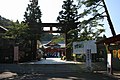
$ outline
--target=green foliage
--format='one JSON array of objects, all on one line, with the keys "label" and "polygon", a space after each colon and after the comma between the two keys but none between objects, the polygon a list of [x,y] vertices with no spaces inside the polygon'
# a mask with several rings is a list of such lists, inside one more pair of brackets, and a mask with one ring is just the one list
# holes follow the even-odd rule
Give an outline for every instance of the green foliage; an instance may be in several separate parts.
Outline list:
[{"label": "green foliage", "polygon": [[64,40],[65,40],[63,35],[57,35],[53,37],[52,42],[55,43],[64,42]]},{"label": "green foliage", "polygon": [[51,34],[48,33],[44,33],[41,37],[41,41],[52,41],[54,43],[64,42],[64,40],[65,40],[63,35],[54,35],[50,33]]},{"label": "green foliage", "polygon": [[[100,6],[102,5],[101,0],[78,0],[81,5],[80,9],[83,8],[83,12],[80,13],[81,21],[79,28],[79,40],[86,40],[97,39],[100,35],[102,33],[105,31],[103,27],[104,25],[102,22],[104,18],[103,13],[105,13],[101,11],[103,11],[102,8],[104,6]],[[85,19],[82,19],[83,18]]]},{"label": "green foliage", "polygon": [[[57,21],[60,23],[68,23],[68,24],[77,22],[79,18],[78,17],[78,10],[77,12],[78,7],[75,5],[73,0],[65,0],[67,1],[63,1],[62,9],[64,9],[59,12],[59,16],[57,17]],[[65,30],[67,28],[68,30],[68,27],[70,28],[70,26],[68,26],[66,27],[62,28],[62,30]]]},{"label": "green foliage", "polygon": [[31,3],[27,5],[29,6],[27,7],[25,12],[24,19],[25,21],[23,22],[27,23],[30,29],[29,33],[30,35],[30,37],[29,35],[30,39],[40,39],[42,29],[40,25],[42,21],[41,20],[41,15],[42,15],[40,10],[37,1],[36,4],[33,0],[29,2]]},{"label": "green foliage", "polygon": [[[75,24],[77,22],[78,22],[79,17],[77,9],[78,9],[78,6],[75,5],[73,0],[65,0],[67,1],[63,1],[62,9],[59,13],[59,17],[58,15],[57,20],[59,23],[63,23],[72,24],[70,23]],[[67,40],[68,47],[73,47],[72,46],[71,42],[72,44],[73,40],[75,40],[78,33],[77,34],[77,29],[75,32],[72,27],[76,27],[71,25],[70,26],[66,26],[61,29],[62,30],[66,32],[67,32],[67,37],[68,35]],[[70,46],[69,45],[70,43]]]},{"label": "green foliage", "polygon": [[31,24],[41,23],[41,15],[42,15],[38,5],[34,5],[33,1],[32,3],[31,1],[29,5],[28,3],[28,8],[27,6],[26,11],[24,16],[25,18],[24,19],[26,23]]},{"label": "green foliage", "polygon": [[84,5],[85,3],[86,7],[90,7],[95,5],[102,0],[81,0]]},{"label": "green foliage", "polygon": [[51,41],[54,35],[52,34],[47,33],[43,33],[43,35],[41,37],[41,41]]},{"label": "green foliage", "polygon": [[30,47],[29,37],[31,36],[29,33],[29,29],[28,25],[22,22],[20,24],[17,20],[17,22],[13,22],[12,25],[13,26],[8,26],[8,30],[5,34],[4,38],[9,39],[11,39],[15,41],[15,44],[19,44],[20,50],[22,47],[22,50],[26,51],[28,47]]},{"label": "green foliage", "polygon": [[78,20],[77,15],[78,17],[77,12],[78,14],[77,7],[74,3],[73,5],[73,0],[67,0],[62,2],[64,2],[64,5],[63,3],[62,8],[63,10],[59,12],[59,15],[57,19],[60,23],[65,23],[65,22],[69,23],[73,23],[77,21]]},{"label": "green foliage", "polygon": [[13,26],[8,26],[8,31],[5,33],[6,37],[5,35],[6,38],[19,39],[23,39],[27,38],[28,34],[27,33],[29,29],[27,24],[23,23],[19,23],[17,20],[17,22],[13,22],[12,25]]},{"label": "green foliage", "polygon": [[[80,40],[78,41],[87,40],[93,40],[98,38],[101,34],[102,33],[105,31],[103,27],[104,27],[104,24],[102,22],[104,19],[104,12],[102,8],[103,8],[101,1],[102,0],[78,0],[78,5],[73,4],[73,0],[67,0],[63,2],[64,4],[62,6],[63,10],[59,12],[59,16],[57,17],[57,21],[61,23],[70,23],[81,22],[76,26],[79,28],[75,29],[72,29],[67,32],[68,37],[69,36],[67,40],[68,42],[67,46],[70,47],[71,47],[73,41],[75,41]],[[62,29],[65,30],[66,28],[67,27],[61,29],[62,31]],[[82,12],[78,13],[78,11],[79,10]],[[66,26],[68,27],[70,26]]]}]

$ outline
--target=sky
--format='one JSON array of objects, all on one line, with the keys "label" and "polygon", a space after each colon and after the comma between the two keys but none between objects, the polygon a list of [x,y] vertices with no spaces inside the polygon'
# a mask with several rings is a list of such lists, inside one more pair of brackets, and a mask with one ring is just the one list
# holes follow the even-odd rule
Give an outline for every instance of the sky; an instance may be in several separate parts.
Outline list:
[{"label": "sky", "polygon": [[[104,0],[105,2],[110,15],[111,20],[113,24],[116,34],[120,34],[120,8],[119,10],[120,6],[120,0]],[[108,37],[112,36],[108,23],[106,21],[105,25],[106,23],[105,28],[106,30],[105,35],[109,36]]]},{"label": "sky", "polygon": [[[24,15],[25,10],[26,12],[26,8],[29,3],[29,0],[0,0],[0,14],[1,16],[14,21],[19,20],[19,21],[23,21]],[[58,16],[59,12],[60,11],[62,10],[62,6],[63,0],[39,0],[39,4],[42,14],[42,18],[41,18],[43,23],[52,23],[54,22],[55,24],[56,20],[57,16]],[[120,0],[105,0],[105,2],[107,6],[109,13],[115,29],[116,34],[120,34],[120,23],[119,25],[120,19],[120,9],[117,8],[120,8]],[[104,34],[108,37],[111,37],[112,35],[108,24],[106,20],[105,25],[105,27],[104,27],[106,31],[105,32]]]}]

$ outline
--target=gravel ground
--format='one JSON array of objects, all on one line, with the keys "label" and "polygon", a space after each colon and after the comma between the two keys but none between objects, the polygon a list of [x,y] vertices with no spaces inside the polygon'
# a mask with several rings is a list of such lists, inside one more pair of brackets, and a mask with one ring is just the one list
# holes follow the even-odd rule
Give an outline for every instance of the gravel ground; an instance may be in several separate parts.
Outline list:
[{"label": "gravel ground", "polygon": [[58,73],[60,72],[56,73],[51,73],[39,74],[41,73],[37,74],[39,73],[24,74],[19,74],[15,77],[3,79],[4,80],[120,80],[120,79],[115,78],[111,76],[105,75],[107,74],[100,73],[96,73],[82,72],[76,72],[78,73],[74,72],[76,73],[72,72],[73,73],[66,72],[60,73],[62,72]]},{"label": "gravel ground", "polygon": [[[75,64],[80,64],[78,65],[73,65],[73,62],[60,61],[57,59],[53,60],[55,59],[46,59],[48,60],[44,60],[37,62],[31,62],[31,63],[27,65],[26,64],[22,64],[16,65],[18,64],[10,65],[2,65],[1,63],[0,70],[3,71],[1,70],[5,71],[3,69],[11,71],[11,72],[0,73],[0,80],[120,80],[120,72],[116,72],[113,76],[111,75],[107,75],[105,69],[106,71],[105,65],[100,63],[93,63],[94,71],[92,72],[87,72],[84,70],[85,66],[85,65],[81,63],[76,63],[75,61]],[[19,73],[19,69],[21,70],[22,68],[22,72]],[[66,64],[66,63],[72,63],[67,65]],[[14,71],[18,71],[18,74],[17,72],[15,73]],[[25,72],[29,72],[30,73],[25,73]],[[40,64],[42,65],[38,65],[38,63]]]}]

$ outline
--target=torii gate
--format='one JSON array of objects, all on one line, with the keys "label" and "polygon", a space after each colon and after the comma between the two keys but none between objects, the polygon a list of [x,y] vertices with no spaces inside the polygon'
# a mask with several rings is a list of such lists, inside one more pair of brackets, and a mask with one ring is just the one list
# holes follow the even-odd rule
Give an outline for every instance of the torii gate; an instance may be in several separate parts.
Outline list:
[{"label": "torii gate", "polygon": [[[64,33],[65,35],[65,46],[67,46],[68,43],[67,38],[68,40],[67,32],[73,29],[77,28],[77,23],[63,23],[65,24],[59,23],[41,23],[39,24],[41,29],[42,28],[48,27],[50,30],[46,31],[44,30],[41,32],[55,33]],[[67,52],[69,52],[69,51],[67,47],[65,49],[65,51],[66,59],[69,60],[70,60],[71,54]],[[36,5],[34,6],[38,5],[38,0],[30,0],[30,2],[33,2],[33,5]],[[35,27],[34,25],[34,27],[30,29],[37,31],[39,30],[39,27],[37,26]],[[57,30],[53,30],[54,27],[58,28],[58,27],[62,29]],[[35,51],[34,53],[36,53]],[[35,48],[35,50],[36,50],[36,49]]]},{"label": "torii gate", "polygon": [[[70,60],[71,54],[70,55],[69,51],[67,47],[68,41],[67,40],[68,38],[67,33],[69,30],[76,29],[77,28],[77,24],[79,23],[71,23],[67,24],[66,22],[66,24],[56,23],[40,23],[40,26],[33,27],[31,28],[33,32],[39,31],[39,27],[42,28],[46,28],[46,27],[50,29],[48,30],[47,31],[43,29],[41,32],[46,33],[61,33],[65,34],[65,55],[67,60]],[[58,27],[62,29],[57,30],[52,29],[54,28],[59,28]]]}]

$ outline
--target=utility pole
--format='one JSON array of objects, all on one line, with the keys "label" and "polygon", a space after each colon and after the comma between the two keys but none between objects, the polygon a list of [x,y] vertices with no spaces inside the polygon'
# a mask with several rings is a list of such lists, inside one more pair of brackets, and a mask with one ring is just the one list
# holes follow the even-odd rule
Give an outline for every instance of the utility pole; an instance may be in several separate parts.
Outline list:
[{"label": "utility pole", "polygon": [[[113,61],[113,53],[112,52],[108,50],[108,46],[106,49],[107,49],[107,69],[108,73],[113,74],[113,63],[112,65]],[[107,7],[104,0],[102,0],[104,7],[107,17],[108,22],[113,36],[116,36],[116,33],[113,26],[109,13],[107,9]]]},{"label": "utility pole", "polygon": [[107,7],[104,0],[102,0],[103,4],[107,17],[108,22],[113,36],[116,36],[116,33],[113,26],[109,13],[107,9]]}]

